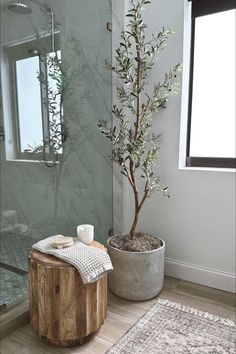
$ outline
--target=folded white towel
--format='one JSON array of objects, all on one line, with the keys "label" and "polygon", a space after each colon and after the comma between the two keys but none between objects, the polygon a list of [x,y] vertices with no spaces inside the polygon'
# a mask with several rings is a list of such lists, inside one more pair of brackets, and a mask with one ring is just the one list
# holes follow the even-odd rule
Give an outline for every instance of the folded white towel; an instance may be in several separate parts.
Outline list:
[{"label": "folded white towel", "polygon": [[95,247],[88,246],[77,240],[74,241],[74,245],[67,248],[61,249],[55,249],[52,244],[57,239],[64,236],[55,235],[57,236],[52,236],[38,242],[32,246],[33,249],[41,252],[47,254],[52,255],[73,265],[79,272],[84,283],[91,283],[96,281],[106,273],[110,272],[113,268],[110,258],[106,251]]}]

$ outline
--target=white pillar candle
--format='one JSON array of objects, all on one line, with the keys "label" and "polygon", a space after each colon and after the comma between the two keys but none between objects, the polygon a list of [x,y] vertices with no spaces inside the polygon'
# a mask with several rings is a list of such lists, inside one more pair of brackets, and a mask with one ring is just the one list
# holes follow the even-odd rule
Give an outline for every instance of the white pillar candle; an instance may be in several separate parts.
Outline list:
[{"label": "white pillar candle", "polygon": [[88,245],[91,244],[94,238],[94,225],[84,224],[82,225],[77,226],[77,236],[80,241]]}]

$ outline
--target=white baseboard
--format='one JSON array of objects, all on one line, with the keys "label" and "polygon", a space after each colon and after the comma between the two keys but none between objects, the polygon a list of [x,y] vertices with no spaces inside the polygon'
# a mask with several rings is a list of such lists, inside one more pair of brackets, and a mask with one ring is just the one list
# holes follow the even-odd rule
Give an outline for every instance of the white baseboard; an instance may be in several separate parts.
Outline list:
[{"label": "white baseboard", "polygon": [[200,284],[219,289],[235,293],[236,279],[235,274],[232,273],[222,272],[214,269],[206,268],[199,266],[167,258],[165,258],[165,275],[167,275],[188,281]]}]

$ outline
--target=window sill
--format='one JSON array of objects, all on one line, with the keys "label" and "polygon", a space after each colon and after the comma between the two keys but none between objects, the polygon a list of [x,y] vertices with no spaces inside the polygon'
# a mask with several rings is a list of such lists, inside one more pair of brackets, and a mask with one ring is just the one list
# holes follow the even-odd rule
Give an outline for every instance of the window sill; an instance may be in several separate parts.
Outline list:
[{"label": "window sill", "polygon": [[[13,162],[16,163],[16,162],[23,163],[21,162],[26,163],[39,163],[43,164],[44,162],[45,161],[40,160],[22,159],[10,159],[6,160],[6,163],[10,163],[9,162],[11,163]],[[54,163],[58,164],[61,162],[59,161],[51,161],[49,160],[45,162],[49,163]]]},{"label": "window sill", "polygon": [[195,167],[181,166],[183,167],[179,167],[179,170],[191,171],[195,171],[216,172],[231,172],[235,173],[236,171],[236,169],[234,168],[218,168],[212,167]]}]

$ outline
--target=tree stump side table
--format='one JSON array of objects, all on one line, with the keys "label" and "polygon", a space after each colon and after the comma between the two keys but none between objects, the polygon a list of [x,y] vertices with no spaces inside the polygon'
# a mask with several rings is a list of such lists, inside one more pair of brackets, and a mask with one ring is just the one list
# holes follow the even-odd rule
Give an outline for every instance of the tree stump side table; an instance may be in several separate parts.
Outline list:
[{"label": "tree stump side table", "polygon": [[[99,329],[107,315],[107,274],[95,282],[90,284],[84,284],[77,269],[70,264],[54,257],[33,250],[29,257],[29,290],[30,312],[30,320],[34,330],[41,338],[54,345],[64,347],[87,343]],[[105,249],[105,247],[95,241],[90,245]]]}]

